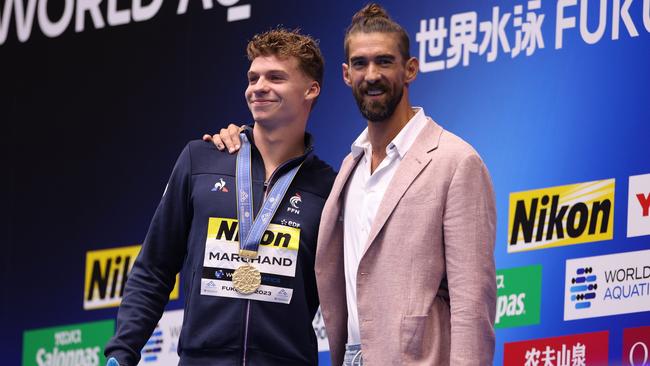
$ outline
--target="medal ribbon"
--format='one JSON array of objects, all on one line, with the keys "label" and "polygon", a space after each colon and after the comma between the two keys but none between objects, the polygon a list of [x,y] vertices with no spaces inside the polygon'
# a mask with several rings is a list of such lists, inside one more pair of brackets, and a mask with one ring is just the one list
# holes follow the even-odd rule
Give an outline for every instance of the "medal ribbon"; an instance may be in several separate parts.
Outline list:
[{"label": "medal ribbon", "polygon": [[263,235],[281,202],[286,193],[287,189],[297,173],[302,163],[293,168],[278,179],[267,196],[255,220],[253,220],[252,193],[251,150],[251,145],[245,133],[241,133],[240,136],[242,144],[237,157],[236,179],[237,185],[240,256],[252,259],[256,257],[260,242]]}]

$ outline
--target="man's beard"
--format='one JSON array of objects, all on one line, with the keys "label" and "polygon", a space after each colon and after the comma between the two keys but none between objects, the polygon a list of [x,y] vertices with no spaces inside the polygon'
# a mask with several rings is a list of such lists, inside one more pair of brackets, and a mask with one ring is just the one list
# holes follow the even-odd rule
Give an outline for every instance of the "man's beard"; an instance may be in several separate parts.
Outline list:
[{"label": "man's beard", "polygon": [[385,102],[381,101],[365,101],[366,92],[369,88],[367,85],[354,90],[353,93],[359,109],[364,118],[371,122],[378,122],[387,120],[391,116],[392,116],[403,95],[403,88],[395,88],[400,92],[397,94],[393,94],[389,86],[383,83],[372,86],[372,89],[379,89],[383,91],[386,98]]}]

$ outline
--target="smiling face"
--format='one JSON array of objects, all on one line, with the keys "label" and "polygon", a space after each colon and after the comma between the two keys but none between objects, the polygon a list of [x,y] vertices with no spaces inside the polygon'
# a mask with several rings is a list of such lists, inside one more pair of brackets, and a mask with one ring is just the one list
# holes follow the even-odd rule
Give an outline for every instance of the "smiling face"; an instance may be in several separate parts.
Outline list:
[{"label": "smiling face", "polygon": [[274,55],[258,56],[252,60],[248,73],[248,85],[245,92],[245,96],[250,110],[256,122],[269,125],[288,124],[308,114],[313,100],[318,96],[320,89],[318,82],[307,77],[303,71],[299,68],[298,59],[294,57],[280,58]]},{"label": "smiling face", "polygon": [[413,58],[405,60],[399,50],[397,38],[394,34],[377,32],[368,33],[356,32],[349,36],[348,44],[349,50],[349,59],[347,64],[343,64],[343,78],[347,85],[351,87],[356,101],[363,116],[370,122],[378,122],[387,120],[392,116],[403,97],[407,84],[413,80],[417,72],[417,62]]}]

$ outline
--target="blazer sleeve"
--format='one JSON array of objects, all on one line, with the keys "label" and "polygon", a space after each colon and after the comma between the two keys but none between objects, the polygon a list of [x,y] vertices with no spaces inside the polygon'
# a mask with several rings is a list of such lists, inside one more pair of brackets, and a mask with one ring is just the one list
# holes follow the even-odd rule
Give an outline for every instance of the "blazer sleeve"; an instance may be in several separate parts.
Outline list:
[{"label": "blazer sleeve", "polygon": [[106,358],[115,357],[120,365],[136,365],[140,359],[140,352],[152,333],[163,312],[175,283],[175,278],[181,267],[186,254],[187,241],[192,215],[190,199],[191,158],[188,144],[178,158],[162,198],[152,220],[140,252],[129,274],[121,304],[118,311],[115,335],[108,343],[105,349]]},{"label": "blazer sleeve", "polygon": [[494,251],[496,220],[495,198],[489,173],[481,159],[475,152],[463,158],[459,163],[451,180],[445,204],[443,223],[446,267],[450,301],[451,323],[451,365],[492,365],[495,342],[494,321],[496,302],[496,288]]}]

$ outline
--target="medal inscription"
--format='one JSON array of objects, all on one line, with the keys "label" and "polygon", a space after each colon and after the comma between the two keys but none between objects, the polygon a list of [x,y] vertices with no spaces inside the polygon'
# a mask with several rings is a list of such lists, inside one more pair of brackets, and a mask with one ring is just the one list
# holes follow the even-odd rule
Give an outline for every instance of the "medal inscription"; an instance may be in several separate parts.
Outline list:
[{"label": "medal inscription", "polygon": [[249,264],[245,264],[234,271],[232,278],[233,284],[236,291],[242,294],[250,294],[254,292],[260,286],[261,282],[261,275],[259,270]]}]

